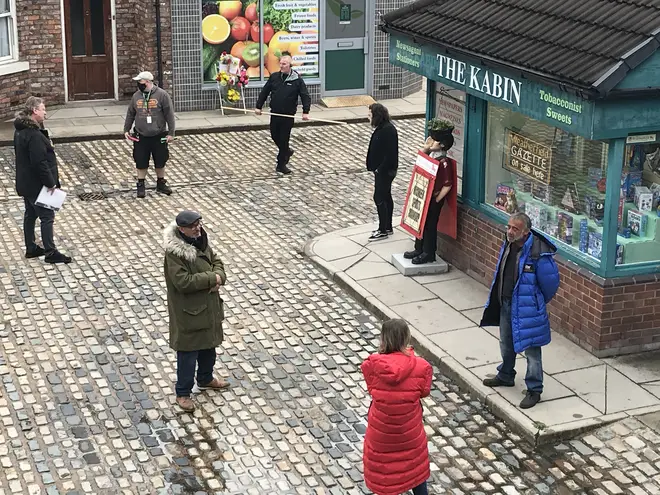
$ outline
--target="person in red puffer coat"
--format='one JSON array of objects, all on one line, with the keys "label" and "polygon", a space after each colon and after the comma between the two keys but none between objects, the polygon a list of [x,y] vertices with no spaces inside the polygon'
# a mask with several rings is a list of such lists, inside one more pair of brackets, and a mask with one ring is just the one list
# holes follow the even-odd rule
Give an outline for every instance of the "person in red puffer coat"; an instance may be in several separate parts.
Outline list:
[{"label": "person in red puffer coat", "polygon": [[415,355],[409,344],[411,338],[408,326],[404,320],[394,319],[385,322],[382,327],[379,353],[369,356],[361,366],[372,402],[368,414],[368,424],[365,437],[363,458],[365,483],[376,495],[399,495],[412,489],[414,495],[428,495],[426,480],[430,477],[430,465],[426,434],[424,429],[422,404],[420,399],[429,395],[432,381],[432,368],[427,361]]}]

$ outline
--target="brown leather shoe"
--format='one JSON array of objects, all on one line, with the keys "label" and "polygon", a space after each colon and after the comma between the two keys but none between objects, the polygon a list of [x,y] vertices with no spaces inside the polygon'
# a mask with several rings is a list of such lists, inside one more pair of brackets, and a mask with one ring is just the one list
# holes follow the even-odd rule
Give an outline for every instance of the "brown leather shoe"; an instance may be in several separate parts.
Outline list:
[{"label": "brown leather shoe", "polygon": [[228,382],[214,378],[209,384],[203,385],[198,384],[198,388],[201,390],[208,390],[210,389],[215,390],[219,390],[224,389],[229,387],[230,385]]},{"label": "brown leather shoe", "polygon": [[193,401],[190,397],[177,397],[176,400],[177,405],[186,412],[193,412],[195,409],[195,405]]}]

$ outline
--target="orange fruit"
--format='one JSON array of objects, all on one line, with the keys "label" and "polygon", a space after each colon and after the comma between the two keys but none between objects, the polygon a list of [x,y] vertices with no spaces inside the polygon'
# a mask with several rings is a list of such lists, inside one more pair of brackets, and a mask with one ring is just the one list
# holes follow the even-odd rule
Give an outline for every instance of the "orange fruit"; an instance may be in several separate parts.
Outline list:
[{"label": "orange fruit", "polygon": [[280,41],[280,37],[292,34],[285,31],[280,31],[276,33],[271,39],[269,43],[269,52],[275,54],[276,54],[277,50],[281,51],[287,51],[290,43],[289,41]]},{"label": "orange fruit", "polygon": [[230,34],[231,28],[228,20],[224,17],[218,14],[211,14],[204,18],[202,22],[202,34],[205,41],[210,44],[220,44],[226,41]]}]

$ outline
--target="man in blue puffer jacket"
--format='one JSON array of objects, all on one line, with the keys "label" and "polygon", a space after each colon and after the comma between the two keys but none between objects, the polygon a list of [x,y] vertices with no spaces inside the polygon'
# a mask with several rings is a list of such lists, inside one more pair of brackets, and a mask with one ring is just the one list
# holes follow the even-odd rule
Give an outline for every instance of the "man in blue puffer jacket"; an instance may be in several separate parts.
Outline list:
[{"label": "man in blue puffer jacket", "polygon": [[539,402],[543,389],[543,375],[541,347],[550,343],[551,338],[549,320],[546,306],[556,293],[560,283],[558,269],[553,257],[557,250],[550,240],[541,234],[531,230],[531,220],[525,213],[516,213],[510,216],[507,227],[506,240],[501,249],[489,297],[480,326],[499,326],[502,363],[498,367],[498,374],[493,378],[487,378],[482,382],[489,387],[514,386],[516,354],[526,352],[527,370],[525,380],[528,392],[519,406],[524,409],[531,408]]}]

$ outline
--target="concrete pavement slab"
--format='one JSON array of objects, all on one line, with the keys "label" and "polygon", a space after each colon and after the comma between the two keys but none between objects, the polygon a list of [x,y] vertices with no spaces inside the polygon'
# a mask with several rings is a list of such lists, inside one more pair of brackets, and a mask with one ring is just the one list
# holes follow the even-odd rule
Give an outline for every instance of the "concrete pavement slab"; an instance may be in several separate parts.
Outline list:
[{"label": "concrete pavement slab", "polygon": [[333,267],[338,271],[345,271],[366,257],[369,254],[366,252],[352,256],[350,256],[343,258],[334,260],[330,262]]},{"label": "concrete pavement slab", "polygon": [[446,273],[430,275],[421,275],[412,277],[415,281],[423,285],[431,284],[437,282],[442,282],[464,278],[468,276],[466,274],[456,269],[450,268],[450,270]]},{"label": "concrete pavement slab", "polygon": [[603,359],[603,361],[611,366],[636,383],[644,383],[660,380],[660,351],[653,351],[643,353]]},{"label": "concrete pavement slab", "polygon": [[427,336],[436,333],[465,328],[474,327],[473,322],[463,316],[458,312],[439,299],[435,298],[430,300],[414,302],[392,306],[394,311],[409,322]]},{"label": "concrete pavement slab", "polygon": [[438,282],[426,285],[425,287],[457,310],[462,310],[478,308],[483,308],[488,296],[488,289],[482,284],[471,278],[461,278],[461,279],[442,282]]},{"label": "concrete pavement slab", "polygon": [[481,328],[475,327],[471,327],[463,329],[431,334],[427,336],[449,355],[455,358],[460,364],[469,369],[483,365],[499,363],[501,360],[499,348],[499,342]]},{"label": "concrete pavement slab", "polygon": [[392,307],[401,304],[418,301],[426,300],[434,298],[433,294],[422,286],[400,274],[399,274],[370,279],[361,281],[361,285],[386,305]]},{"label": "concrete pavement slab", "polygon": [[613,368],[609,367],[607,374],[607,408],[606,412],[610,414],[638,408],[660,405],[658,398]]},{"label": "concrete pavement slab", "polygon": [[553,375],[557,380],[565,386],[574,391],[576,395],[597,409],[604,415],[607,411],[607,402],[606,397],[607,387],[606,383],[607,375],[607,366],[604,364],[599,365]]},{"label": "concrete pavement slab", "polygon": [[412,241],[406,240],[398,240],[398,241],[378,243],[370,243],[366,246],[368,249],[382,257],[385,261],[390,262],[392,254],[405,252],[412,249],[413,245]]},{"label": "concrete pavement slab", "polygon": [[92,107],[98,117],[117,116],[124,118],[127,115],[128,105],[122,105],[116,105],[98,106]]},{"label": "concrete pavement slab", "polygon": [[49,120],[71,119],[89,117],[97,117],[98,115],[93,107],[65,107],[67,108],[62,108],[53,113]]},{"label": "concrete pavement slab", "polygon": [[522,411],[525,415],[538,424],[546,426],[553,426],[574,421],[595,418],[602,415],[599,411],[577,396],[572,396],[546,402],[542,401],[532,408]]},{"label": "concrete pavement slab", "polygon": [[363,260],[349,268],[346,273],[354,279],[358,281],[368,279],[376,278],[384,276],[397,274],[398,272],[396,268],[389,264],[384,262],[372,262]]},{"label": "concrete pavement slab", "polygon": [[338,259],[356,255],[363,250],[362,246],[348,239],[340,237],[319,241],[315,246],[315,253],[321,257],[328,261],[333,261]]},{"label": "concrete pavement slab", "polygon": [[557,373],[600,365],[604,362],[572,342],[557,332],[553,332],[551,343],[543,349],[543,363],[544,371],[552,375]]}]

